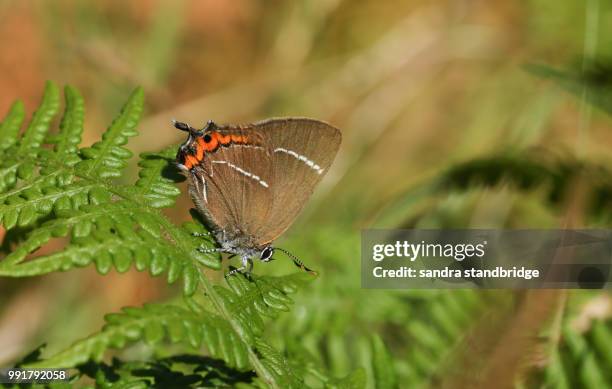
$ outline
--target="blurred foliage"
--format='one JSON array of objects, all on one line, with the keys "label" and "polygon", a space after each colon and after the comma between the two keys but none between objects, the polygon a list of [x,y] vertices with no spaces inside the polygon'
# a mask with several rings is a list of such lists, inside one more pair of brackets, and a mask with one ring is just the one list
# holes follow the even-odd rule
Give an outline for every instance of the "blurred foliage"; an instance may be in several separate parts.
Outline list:
[{"label": "blurred foliage", "polygon": [[525,67],[527,70],[535,75],[553,80],[559,85],[569,92],[579,97],[583,97],[595,106],[612,115],[612,60],[608,59],[599,59],[585,62],[583,71],[570,70],[568,71],[559,70],[545,65],[537,64],[530,64]]},{"label": "blurred foliage", "polygon": [[[258,348],[296,374],[310,387],[465,387],[480,380],[492,387],[611,388],[611,304],[608,292],[564,291],[545,296],[538,291],[364,290],[360,287],[359,230],[363,228],[515,228],[610,227],[610,76],[612,3],[599,0],[575,1],[477,2],[333,0],[272,2],[152,1],[89,3],[63,0],[58,2],[0,4],[1,32],[5,55],[1,57],[3,110],[16,95],[24,98],[25,107],[16,104],[0,127],[0,148],[4,154],[15,145],[19,121],[35,105],[43,79],[50,78],[77,85],[89,103],[82,139],[58,143],[66,150],[96,142],[107,119],[134,86],[143,84],[147,97],[141,136],[130,140],[131,152],[164,150],[141,158],[139,170],[126,153],[113,167],[128,166],[112,184],[131,191],[138,173],[142,183],[158,178],[184,189],[163,163],[180,137],[167,124],[172,117],[197,124],[213,118],[222,122],[254,121],[269,116],[308,116],[330,121],[343,130],[343,149],[306,211],[282,242],[322,275],[295,292],[292,309],[273,318],[252,321],[267,341]],[[91,353],[83,352],[73,373],[82,383],[112,386],[164,385],[170,378],[197,385],[262,385],[250,371],[237,369],[234,357],[198,345],[185,334],[197,323],[188,314],[174,330],[164,324],[165,315],[147,315],[148,306],[126,310],[102,324],[103,313],[157,299],[167,300],[160,307],[171,306],[166,314],[190,312],[200,306],[215,311],[199,293],[179,300],[180,288],[166,288],[167,280],[179,280],[175,262],[157,258],[149,267],[111,252],[112,259],[97,259],[110,274],[102,278],[82,270],[30,280],[2,280],[0,287],[0,345],[16,338],[13,349],[0,347],[0,359],[13,360],[44,341],[49,343],[45,357],[61,354],[71,343],[103,325],[91,338],[104,340],[95,349],[105,358],[82,363]],[[2,250],[23,264],[1,265],[13,269],[38,260],[77,266],[63,247],[77,244],[62,225],[52,228],[56,211],[43,202],[31,212],[15,197],[5,205],[11,220],[18,208],[17,226],[6,234]],[[180,195],[175,206],[162,210],[166,222],[188,220],[189,199]],[[256,268],[257,273],[287,274],[292,265],[279,262]],[[134,276],[131,266],[168,277],[154,284]],[[196,289],[189,258],[181,256],[188,293]],[[77,119],[81,99],[67,90],[66,110]],[[58,91],[46,96],[43,112],[58,110]],[[90,197],[76,197],[68,208],[81,207],[87,216]],[[77,134],[78,120],[66,118],[63,132]],[[6,184],[28,171],[3,170]],[[255,294],[249,302],[256,311],[264,296]],[[47,243],[29,258],[37,239]],[[147,342],[147,333],[164,335],[156,342]],[[285,295],[272,305],[288,309]],[[160,206],[174,196],[168,186]],[[35,123],[45,124],[49,118],[39,113]],[[519,367],[504,358],[518,355]],[[107,336],[114,328],[120,332],[116,340]],[[130,320],[145,315],[135,328]],[[218,271],[205,273],[214,282]],[[71,198],[63,191],[50,196]],[[6,167],[17,159],[9,154]]]}]

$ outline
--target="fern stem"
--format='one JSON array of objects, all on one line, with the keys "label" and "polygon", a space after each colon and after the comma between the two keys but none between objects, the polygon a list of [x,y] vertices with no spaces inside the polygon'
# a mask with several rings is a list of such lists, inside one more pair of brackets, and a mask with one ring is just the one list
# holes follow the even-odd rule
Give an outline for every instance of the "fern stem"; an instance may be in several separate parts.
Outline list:
[{"label": "fern stem", "polygon": [[273,375],[268,370],[253,350],[249,342],[244,335],[244,331],[239,323],[235,320],[231,314],[226,308],[208,278],[203,275],[200,269],[199,276],[200,281],[204,288],[207,295],[213,303],[218,313],[229,322],[231,326],[244,344],[247,346],[249,356],[249,360],[260,378],[264,380],[271,388],[280,388]]},{"label": "fern stem", "polygon": [[[207,296],[209,297],[218,313],[229,323],[237,335],[247,348],[249,356],[249,360],[260,378],[264,380],[271,388],[280,388],[274,377],[265,366],[254,351],[249,340],[244,336],[245,331],[240,324],[226,308],[217,292],[208,278],[202,272],[201,267],[198,275],[200,282],[204,289]],[[184,246],[181,238],[180,240],[179,232],[176,226],[164,218],[159,218],[163,226],[177,243],[181,249],[187,252],[194,248]]]}]

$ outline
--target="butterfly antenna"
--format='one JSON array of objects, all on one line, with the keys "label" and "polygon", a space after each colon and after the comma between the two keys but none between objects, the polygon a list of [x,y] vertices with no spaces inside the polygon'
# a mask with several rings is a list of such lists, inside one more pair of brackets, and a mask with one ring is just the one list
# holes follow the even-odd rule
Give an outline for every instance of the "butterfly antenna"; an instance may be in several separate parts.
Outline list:
[{"label": "butterfly antenna", "polygon": [[290,258],[291,258],[295,265],[305,271],[313,275],[318,275],[318,272],[317,272],[306,267],[302,261],[294,255],[288,251],[284,249],[276,247],[274,249],[282,252],[288,256]]},{"label": "butterfly antenna", "polygon": [[177,121],[176,119],[172,119],[172,123],[174,127],[182,131],[188,132],[192,134],[197,134],[199,131],[186,123]]}]

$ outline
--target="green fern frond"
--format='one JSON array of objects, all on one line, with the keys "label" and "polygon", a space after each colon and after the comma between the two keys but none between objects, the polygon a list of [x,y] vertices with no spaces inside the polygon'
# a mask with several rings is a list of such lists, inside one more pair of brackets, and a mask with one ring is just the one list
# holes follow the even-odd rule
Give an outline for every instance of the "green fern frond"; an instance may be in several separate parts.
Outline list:
[{"label": "green fern frond", "polygon": [[377,335],[372,335],[372,342],[373,363],[374,379],[376,383],[376,387],[382,389],[394,389],[398,387],[398,384],[395,370],[393,365],[393,361],[382,339]]},{"label": "green fern frond", "polygon": [[612,352],[612,320],[608,318],[596,318],[589,324],[589,328],[580,330],[574,327],[569,319],[563,326],[562,335],[559,343],[555,345],[546,359],[533,366],[526,380],[532,387],[571,388],[597,388],[610,387],[612,383]]},{"label": "green fern frond", "polygon": [[166,305],[148,304],[141,308],[124,308],[121,313],[110,314],[105,317],[106,324],[100,332],[75,343],[70,347],[51,357],[31,365],[29,367],[74,367],[89,360],[101,361],[106,350],[110,348],[121,349],[128,343],[143,339],[148,345],[153,345],[165,339],[175,343],[182,343],[195,349],[200,348],[203,344],[207,348],[209,355],[222,359],[230,366],[240,369],[245,369],[248,365],[248,354],[245,346],[224,319],[210,312],[204,312],[196,314],[188,309],[174,305]]},{"label": "green fern frond", "polygon": [[159,153],[142,153],[138,166],[141,168],[139,172],[139,178],[136,182],[136,191],[145,201],[145,203],[154,208],[163,208],[173,206],[176,198],[180,194],[180,190],[174,185],[176,178],[174,180],[164,177],[164,172],[168,167],[167,161],[175,156],[176,152],[175,147],[171,147]]},{"label": "green fern frond", "polygon": [[[338,279],[331,285],[317,285],[324,289],[320,291],[312,291],[298,300],[300,305],[309,307],[314,311],[304,318],[296,314],[284,316],[275,321],[274,331],[284,334],[285,348],[291,351],[291,355],[305,355],[308,349],[315,356],[312,365],[331,372],[338,377],[358,367],[365,367],[369,381],[368,387],[397,387],[399,378],[394,380],[394,375],[401,376],[401,387],[425,387],[433,377],[446,371],[444,363],[452,356],[453,348],[473,325],[480,320],[487,307],[501,305],[501,296],[482,294],[474,290],[400,291],[392,294],[353,290],[343,292],[352,294],[359,303],[347,305],[341,297],[335,298],[332,292],[345,281]],[[381,333],[381,339],[372,339],[372,333],[381,330],[375,319],[384,314],[391,316],[386,324],[395,335]],[[407,347],[397,349],[398,336]],[[396,348],[388,350],[382,342]],[[394,358],[391,364],[388,356],[392,354]],[[364,305],[370,309],[363,311]],[[312,334],[323,334],[318,337]]]},{"label": "green fern frond", "polygon": [[[249,366],[249,351],[255,353],[268,378],[280,387],[303,387],[302,379],[295,374],[286,358],[263,340],[260,336],[263,329],[243,324],[239,335],[228,321],[187,299],[190,303],[191,310],[175,305],[161,305],[149,304],[142,308],[125,308],[122,313],[106,315],[107,323],[101,331],[75,343],[69,348],[45,360],[29,365],[31,367],[43,366],[73,367],[91,360],[100,361],[108,348],[124,348],[126,343],[143,340],[151,346],[165,339],[175,343],[180,342],[195,349],[205,346],[211,356],[222,359],[230,366],[239,369],[244,369]],[[227,309],[232,312],[247,311],[263,326],[259,314],[248,310],[249,306],[259,302],[265,305],[264,310],[269,317],[282,308],[277,303],[280,295],[284,304],[292,303],[286,295],[295,292],[297,284],[304,281],[301,273],[299,277],[292,276],[285,280],[275,277],[262,277],[256,282],[262,287],[262,291],[254,291],[259,287],[242,284],[247,281],[230,282],[234,289],[241,288],[244,301],[220,297]],[[218,296],[228,296],[235,292],[217,286]],[[239,321],[248,320],[248,315],[243,313]]]},{"label": "green fern frond", "polygon": [[[585,213],[595,223],[607,221],[611,217],[610,210],[612,194],[612,172],[604,166],[595,162],[578,160],[571,158],[545,157],[540,149],[537,153],[528,152],[515,152],[486,156],[466,161],[455,165],[431,179],[404,193],[384,211],[379,215],[377,225],[395,225],[405,228],[412,227],[419,215],[414,214],[420,210],[419,205],[437,205],[441,198],[453,193],[464,193],[474,189],[490,188],[505,184],[517,192],[529,193],[536,191],[544,195],[544,204],[551,210],[558,210],[571,193],[572,186],[578,178],[588,191],[589,199]],[[426,206],[424,211],[431,213],[431,209]]]},{"label": "green fern frond", "polygon": [[585,60],[580,69],[573,68],[561,70],[544,64],[527,64],[524,68],[530,73],[544,79],[552,80],[562,88],[576,97],[612,115],[612,79],[610,76],[612,69],[612,61],[608,58],[599,60]]},{"label": "green fern frond", "polygon": [[17,142],[17,136],[25,115],[25,111],[23,103],[20,101],[16,101],[11,107],[4,120],[0,125],[0,151],[3,151],[9,148]]},{"label": "green fern frond", "polygon": [[50,127],[51,122],[59,110],[60,100],[60,95],[58,87],[51,82],[47,82],[44,94],[39,108],[34,114],[31,121],[24,134],[20,142],[20,147],[16,154],[21,154],[36,155],[40,146],[41,146]]},{"label": "green fern frond", "polygon": [[255,350],[267,372],[268,372],[268,376],[273,378],[275,382],[283,388],[304,388],[304,383],[303,378],[296,375],[287,359],[282,355],[273,347],[266,342],[261,338],[256,338],[255,343]]},{"label": "green fern frond", "polygon": [[253,277],[250,281],[243,275],[239,275],[226,279],[230,289],[215,285],[215,289],[225,305],[235,318],[251,331],[255,335],[263,334],[265,318],[275,318],[279,312],[288,311],[293,302],[289,295],[295,293],[300,285],[313,279],[312,275],[304,273],[296,273],[282,277]]},{"label": "green fern frond", "polygon": [[71,159],[65,162],[70,165],[71,163],[78,162],[79,158],[74,158],[81,140],[81,135],[83,131],[84,113],[84,100],[77,90],[70,86],[66,86],[64,90],[65,98],[65,112],[60,125],[60,132],[55,140],[51,139],[50,142],[55,144],[54,150],[59,157],[64,156]]},{"label": "green fern frond", "polygon": [[77,172],[87,177],[106,178],[120,176],[123,168],[127,166],[127,161],[132,155],[131,151],[123,147],[127,142],[129,138],[138,134],[135,128],[139,121],[142,113],[144,100],[144,94],[143,90],[139,88],[134,91],[132,95],[124,106],[120,114],[113,122],[103,135],[101,141],[94,143],[91,147],[83,148],[80,153],[84,158],[77,166]]},{"label": "green fern frond", "polygon": [[[66,110],[58,133],[45,139],[52,149],[43,147],[42,141],[58,108],[58,88],[48,82],[42,103],[22,138],[17,137],[22,111],[21,105],[15,104],[0,128],[7,138],[2,145],[10,145],[6,152],[12,158],[6,158],[2,166],[3,171],[16,174],[5,174],[4,189],[0,194],[0,216],[3,226],[9,231],[17,227],[26,228],[27,234],[21,237],[22,242],[7,257],[0,261],[0,276],[22,277],[45,274],[55,271],[64,271],[94,263],[101,274],[107,274],[113,266],[120,272],[125,272],[133,265],[140,271],[148,269],[154,277],[167,271],[168,282],[172,283],[183,276],[185,293],[193,294],[198,284],[197,263],[216,269],[220,266],[216,258],[199,253],[194,249],[202,242],[191,236],[190,231],[202,228],[191,222],[190,229],[174,227],[157,209],[172,206],[180,192],[172,179],[164,177],[162,173],[172,155],[171,148],[159,154],[146,153],[141,156],[139,178],[134,186],[114,184],[106,179],[120,175],[132,153],[123,146],[128,138],[137,134],[135,128],[142,112],[143,92],[137,89],[99,142],[88,148],[79,149],[78,145],[83,128],[84,101],[73,87],[65,88]],[[54,238],[69,238],[66,248],[53,253],[36,257],[36,250]]]},{"label": "green fern frond", "polygon": [[219,286],[215,288],[224,305],[240,323],[241,336],[237,334],[228,321],[204,308],[190,299],[186,299],[191,310],[175,305],[162,305],[148,304],[141,308],[124,308],[123,313],[106,315],[106,324],[101,331],[77,342],[67,349],[43,361],[35,363],[31,367],[39,366],[74,367],[89,360],[100,361],[106,350],[112,348],[119,349],[125,347],[126,343],[142,340],[151,346],[165,339],[175,343],[179,342],[196,349],[205,346],[209,355],[226,361],[229,366],[244,370],[249,364],[249,351],[246,344],[252,344],[252,352],[256,353],[266,371],[282,387],[299,387],[300,379],[294,373],[287,360],[261,338],[264,324],[261,315],[272,317],[282,310],[286,310],[292,302],[288,295],[296,292],[297,286],[313,277],[300,273],[285,277],[257,277],[251,282],[241,275],[229,279],[230,290]]},{"label": "green fern frond", "polygon": [[520,153],[498,156],[485,157],[459,164],[443,174],[435,184],[437,193],[447,193],[451,190],[464,190],[469,187],[490,187],[500,184],[509,184],[515,189],[525,192],[541,189],[545,190],[547,205],[551,208],[555,209],[564,203],[571,191],[572,186],[579,178],[589,194],[589,202],[585,211],[585,215],[595,222],[602,222],[611,216],[610,212],[612,188],[612,173],[606,166],[587,160],[578,160],[571,158],[544,158],[529,152]]},{"label": "green fern frond", "polygon": [[574,387],[597,388],[609,387],[612,383],[612,352],[612,319],[605,320],[599,319],[593,321],[588,331],[581,333],[567,325],[563,332],[563,340],[559,347],[555,350],[544,371],[543,384],[549,387]]}]

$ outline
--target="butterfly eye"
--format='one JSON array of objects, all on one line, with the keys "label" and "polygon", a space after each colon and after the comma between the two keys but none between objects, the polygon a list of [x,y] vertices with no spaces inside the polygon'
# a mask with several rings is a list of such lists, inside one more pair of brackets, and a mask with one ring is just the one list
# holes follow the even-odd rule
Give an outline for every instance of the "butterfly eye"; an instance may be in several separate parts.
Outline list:
[{"label": "butterfly eye", "polygon": [[260,258],[261,260],[266,262],[270,260],[274,252],[274,249],[270,246],[266,246],[262,251],[260,255]]},{"label": "butterfly eye", "polygon": [[207,143],[211,142],[212,138],[210,134],[205,134],[203,138],[204,142]]}]

